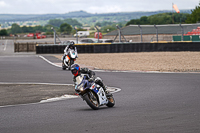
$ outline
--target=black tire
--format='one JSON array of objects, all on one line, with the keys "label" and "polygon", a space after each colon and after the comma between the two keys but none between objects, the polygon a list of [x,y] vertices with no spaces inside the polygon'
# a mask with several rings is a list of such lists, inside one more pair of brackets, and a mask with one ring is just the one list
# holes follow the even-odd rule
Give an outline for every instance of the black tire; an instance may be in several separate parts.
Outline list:
[{"label": "black tire", "polygon": [[68,70],[71,70],[71,65],[75,64],[74,63],[74,60],[70,60],[68,68]]},{"label": "black tire", "polygon": [[73,65],[74,64],[74,60],[70,60],[70,64]]},{"label": "black tire", "polygon": [[115,105],[115,101],[113,96],[111,96],[107,97],[108,100],[108,104],[105,105],[108,107],[113,107]]},{"label": "black tire", "polygon": [[94,110],[98,110],[99,108],[99,102],[97,97],[94,92],[91,91],[87,93],[84,97],[84,99],[89,106]]},{"label": "black tire", "polygon": [[62,70],[66,70],[66,65],[65,67],[64,63],[62,63]]},{"label": "black tire", "polygon": [[71,70],[71,59],[68,63],[68,70]]}]

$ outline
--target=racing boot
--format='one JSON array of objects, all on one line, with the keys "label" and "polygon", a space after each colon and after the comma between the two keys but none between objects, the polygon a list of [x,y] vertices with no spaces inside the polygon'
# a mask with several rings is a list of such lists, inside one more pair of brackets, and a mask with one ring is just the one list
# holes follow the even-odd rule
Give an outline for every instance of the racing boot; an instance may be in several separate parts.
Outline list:
[{"label": "racing boot", "polygon": [[65,55],[63,55],[61,59],[63,64],[64,64]]},{"label": "racing boot", "polygon": [[104,90],[105,93],[107,97],[112,96],[112,95],[108,90],[107,92],[107,88],[103,83],[103,82],[101,78],[97,77],[95,80],[95,84],[96,83],[101,86]]},{"label": "racing boot", "polygon": [[103,84],[102,88],[104,89],[106,96],[107,97],[112,96],[112,94],[107,90],[107,86],[106,86]]}]

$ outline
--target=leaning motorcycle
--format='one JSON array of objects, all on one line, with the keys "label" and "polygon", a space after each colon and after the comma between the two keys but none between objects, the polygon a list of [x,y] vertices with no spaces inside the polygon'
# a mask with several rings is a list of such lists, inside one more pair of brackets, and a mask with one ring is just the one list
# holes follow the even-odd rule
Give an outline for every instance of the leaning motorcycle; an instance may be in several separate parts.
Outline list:
[{"label": "leaning motorcycle", "polygon": [[88,79],[87,75],[83,75],[83,74],[81,75],[76,77],[76,83],[75,90],[83,100],[85,100],[88,105],[94,110],[98,110],[100,106],[101,106],[105,105],[109,107],[113,107],[115,105],[115,101],[112,94],[108,96],[106,96],[106,94],[104,90],[101,86],[97,84],[93,81],[94,82],[89,82]]},{"label": "leaning motorcycle", "polygon": [[65,70],[66,70],[67,67],[69,71],[71,69],[71,65],[73,65],[77,57],[77,52],[73,50],[70,50],[67,56],[66,54],[64,60],[62,60],[62,69]]}]

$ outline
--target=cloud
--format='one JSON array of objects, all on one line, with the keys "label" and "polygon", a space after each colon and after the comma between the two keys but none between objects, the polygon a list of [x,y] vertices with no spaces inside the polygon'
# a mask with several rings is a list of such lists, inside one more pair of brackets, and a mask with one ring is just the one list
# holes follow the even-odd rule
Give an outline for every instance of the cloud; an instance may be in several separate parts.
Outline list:
[{"label": "cloud", "polygon": [[[60,13],[66,13],[74,11],[78,11],[82,10],[91,13],[98,13],[119,12],[123,12],[144,11],[148,11],[167,10],[172,10],[172,1],[170,0],[155,0],[154,2],[147,0],[142,0],[144,1],[138,0],[107,0],[96,1],[94,0],[32,0],[34,1],[28,0],[0,0],[0,15],[1,13],[28,14],[33,14]],[[194,9],[199,4],[199,0],[190,0],[190,2],[187,1],[189,0],[177,0],[173,2],[176,4],[180,10],[183,9]]]},{"label": "cloud", "polygon": [[7,7],[8,6],[4,1],[0,1],[0,7]]},{"label": "cloud", "polygon": [[116,5],[112,6],[106,6],[108,5],[102,7],[98,6],[92,6],[87,9],[88,12],[93,13],[97,13],[102,12],[100,13],[114,12],[120,12],[123,10],[120,8],[121,7]]}]

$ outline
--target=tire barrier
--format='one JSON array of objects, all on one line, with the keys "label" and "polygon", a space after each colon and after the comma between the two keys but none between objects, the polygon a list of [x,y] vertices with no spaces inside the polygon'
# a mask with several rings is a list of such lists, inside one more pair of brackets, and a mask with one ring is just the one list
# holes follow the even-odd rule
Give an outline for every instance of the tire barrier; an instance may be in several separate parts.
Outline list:
[{"label": "tire barrier", "polygon": [[[77,49],[78,53],[112,53],[131,52],[151,52],[170,51],[200,51],[200,42],[171,42],[167,43],[121,43],[103,44],[76,44]],[[67,45],[61,45],[45,44],[47,45],[42,44],[38,44],[37,46],[36,44],[36,54],[40,54],[59,53],[63,53],[66,46]]]}]

